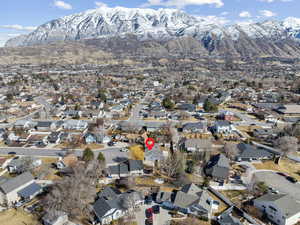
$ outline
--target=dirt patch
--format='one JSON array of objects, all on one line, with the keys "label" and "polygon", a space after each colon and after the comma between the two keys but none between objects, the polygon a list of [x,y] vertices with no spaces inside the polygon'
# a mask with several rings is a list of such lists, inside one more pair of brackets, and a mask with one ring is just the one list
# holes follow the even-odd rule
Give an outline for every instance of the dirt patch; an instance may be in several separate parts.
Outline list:
[{"label": "dirt patch", "polygon": [[29,214],[28,214],[21,210],[17,210],[11,209],[0,213],[0,224],[11,225],[25,225],[23,224],[30,225],[41,225],[35,217]]}]

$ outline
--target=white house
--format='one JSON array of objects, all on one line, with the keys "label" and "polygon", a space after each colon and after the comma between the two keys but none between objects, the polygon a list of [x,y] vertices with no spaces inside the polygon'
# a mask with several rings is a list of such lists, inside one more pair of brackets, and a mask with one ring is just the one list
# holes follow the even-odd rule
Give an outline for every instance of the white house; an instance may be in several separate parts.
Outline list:
[{"label": "white house", "polygon": [[217,120],[213,128],[216,133],[229,134],[234,130],[234,126],[228,121],[222,120],[218,121]]},{"label": "white house", "polygon": [[87,128],[88,127],[88,123],[86,121],[78,120],[67,120],[67,122],[66,120],[62,126],[64,129],[73,130],[83,130]]},{"label": "white house", "polygon": [[269,220],[279,225],[293,225],[299,222],[300,220],[300,203],[290,196],[286,194],[266,194],[254,200],[254,206],[261,210],[264,214],[265,213]]}]

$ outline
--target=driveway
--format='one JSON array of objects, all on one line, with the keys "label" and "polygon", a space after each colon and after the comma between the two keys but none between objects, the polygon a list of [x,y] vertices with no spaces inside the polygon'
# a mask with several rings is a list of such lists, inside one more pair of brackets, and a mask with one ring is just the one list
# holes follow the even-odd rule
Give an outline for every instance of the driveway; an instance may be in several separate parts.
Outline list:
[{"label": "driveway", "polygon": [[289,181],[283,176],[279,175],[275,172],[265,171],[257,171],[255,174],[256,179],[259,181],[265,182],[265,184],[277,190],[281,193],[288,194],[300,201],[300,184],[298,183],[292,183]]},{"label": "driveway", "polygon": [[[168,213],[169,211],[164,209],[160,207],[160,213],[158,214],[153,214],[153,225],[169,225],[170,223],[171,217]],[[145,225],[146,216],[145,215],[145,211],[146,209],[151,207],[157,204],[152,204],[150,205],[145,205],[141,206],[139,211],[136,214],[137,225]]]}]

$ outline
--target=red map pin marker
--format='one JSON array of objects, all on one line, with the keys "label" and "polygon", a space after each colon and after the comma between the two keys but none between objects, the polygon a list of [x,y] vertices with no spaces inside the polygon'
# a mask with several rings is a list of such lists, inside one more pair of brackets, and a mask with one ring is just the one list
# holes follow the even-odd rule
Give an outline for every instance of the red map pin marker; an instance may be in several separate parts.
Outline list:
[{"label": "red map pin marker", "polygon": [[155,140],[152,138],[147,138],[146,142],[145,143],[145,144],[147,147],[149,151],[151,151],[155,144]]}]

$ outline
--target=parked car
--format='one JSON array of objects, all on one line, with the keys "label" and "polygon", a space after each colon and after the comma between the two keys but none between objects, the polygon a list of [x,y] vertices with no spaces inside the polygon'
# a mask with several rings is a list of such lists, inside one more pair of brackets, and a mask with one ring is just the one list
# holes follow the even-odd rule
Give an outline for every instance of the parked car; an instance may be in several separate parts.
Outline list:
[{"label": "parked car", "polygon": [[107,145],[110,146],[114,146],[115,144],[115,142],[110,141],[110,143],[109,141]]},{"label": "parked car", "polygon": [[289,181],[293,183],[297,183],[299,181],[295,178],[290,176],[288,176],[285,178]]},{"label": "parked car", "polygon": [[122,152],[128,152],[130,151],[126,148],[123,148],[119,150]]},{"label": "parked car", "polygon": [[277,172],[278,175],[282,176],[287,177],[288,175],[282,172]]},{"label": "parked car", "polygon": [[153,225],[153,219],[151,218],[149,218],[145,220],[145,225]]},{"label": "parked car", "polygon": [[146,218],[152,218],[153,216],[153,209],[152,208],[148,208],[148,210],[147,208],[145,212]]},{"label": "parked car", "polygon": [[155,214],[159,214],[160,212],[160,206],[158,205],[154,205],[156,206],[152,206],[153,212]]},{"label": "parked car", "polygon": [[16,152],[8,152],[9,155],[16,155]]},{"label": "parked car", "polygon": [[24,201],[20,201],[16,203],[15,206],[17,208],[21,207],[22,206],[27,202]]}]

